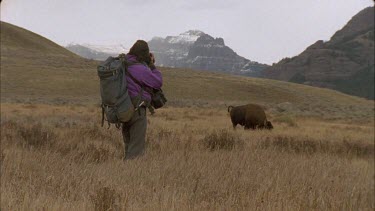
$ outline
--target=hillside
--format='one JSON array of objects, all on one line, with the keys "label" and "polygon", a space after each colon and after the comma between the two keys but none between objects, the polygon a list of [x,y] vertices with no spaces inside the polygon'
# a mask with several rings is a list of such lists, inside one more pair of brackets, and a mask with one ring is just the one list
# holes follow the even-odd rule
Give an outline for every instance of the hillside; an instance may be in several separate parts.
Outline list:
[{"label": "hillside", "polygon": [[278,63],[264,70],[263,77],[321,87],[333,89],[349,94],[358,96],[370,99],[374,99],[374,7],[370,7],[363,10],[356,15],[340,30],[335,33],[329,41],[325,42],[320,40],[310,46],[303,52],[299,55],[292,58],[285,58]]},{"label": "hillside", "polygon": [[[48,66],[50,65],[58,67],[59,65],[63,65],[68,62],[71,66],[75,62],[82,62],[81,58],[62,47],[51,41],[39,35],[22,28],[13,25],[5,22],[1,22],[1,57],[2,59],[1,64],[7,65],[8,64],[12,65],[18,63],[23,64],[24,61],[31,65],[39,65],[43,66],[44,62],[48,62],[44,65]],[[52,60],[54,61],[47,61]]]},{"label": "hillside", "polygon": [[[51,41],[39,35],[24,29],[1,21],[1,99],[25,99],[32,98],[34,99],[46,97],[46,93],[54,93],[56,98],[65,98],[71,95],[75,95],[85,89],[85,86],[77,87],[77,81],[83,85],[86,78],[79,77],[89,70],[91,72],[96,63],[82,58]],[[65,92],[57,92],[57,90],[65,90]]]},{"label": "hillside", "polygon": [[[161,68],[164,79],[164,90],[169,101],[167,106],[188,107],[218,107],[224,109],[230,104],[258,103],[263,105],[271,111],[301,115],[308,115],[319,116],[324,115],[328,118],[368,118],[373,116],[373,102],[334,91],[280,81],[244,77],[225,74],[191,70],[185,69]],[[98,79],[95,71],[97,63],[80,58],[48,40],[30,32],[8,24],[2,23],[7,28],[1,29],[1,50],[5,49],[1,56],[1,102],[33,102],[59,104],[95,104],[99,103]],[[10,56],[16,54],[24,59],[20,60]],[[18,44],[25,39],[30,41],[22,43],[22,47]],[[18,36],[10,36],[16,32]],[[22,40],[17,43],[16,39]]]}]

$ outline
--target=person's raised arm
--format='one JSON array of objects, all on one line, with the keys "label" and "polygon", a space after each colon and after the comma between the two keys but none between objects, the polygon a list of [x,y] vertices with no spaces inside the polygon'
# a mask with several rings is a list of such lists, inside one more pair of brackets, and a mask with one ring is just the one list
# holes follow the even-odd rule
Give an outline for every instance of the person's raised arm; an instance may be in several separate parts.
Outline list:
[{"label": "person's raised arm", "polygon": [[155,60],[154,55],[151,53],[150,52],[151,61],[149,65],[149,68],[152,70],[146,70],[142,76],[142,81],[146,86],[157,89],[160,89],[162,85],[162,75],[160,71],[154,66]]},{"label": "person's raised arm", "polygon": [[142,74],[142,81],[146,86],[157,89],[160,89],[162,85],[162,75],[160,71],[156,68],[149,70],[147,67],[147,71],[144,72],[144,74]]}]

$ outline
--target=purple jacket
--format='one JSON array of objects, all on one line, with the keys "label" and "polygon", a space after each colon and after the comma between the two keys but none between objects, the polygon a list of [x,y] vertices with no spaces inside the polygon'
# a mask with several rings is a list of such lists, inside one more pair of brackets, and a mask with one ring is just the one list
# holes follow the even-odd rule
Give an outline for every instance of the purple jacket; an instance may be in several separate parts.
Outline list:
[{"label": "purple jacket", "polygon": [[[143,85],[147,87],[158,89],[160,89],[162,85],[162,76],[160,71],[156,69],[157,68],[151,70],[148,66],[141,64],[136,64],[128,67],[128,72]],[[128,92],[131,98],[136,97],[140,94],[141,87],[129,77],[125,75],[128,85]],[[147,92],[144,89],[142,97],[143,100],[151,101],[151,95]],[[127,61],[132,62],[137,62],[136,57],[128,54],[126,57]]]}]

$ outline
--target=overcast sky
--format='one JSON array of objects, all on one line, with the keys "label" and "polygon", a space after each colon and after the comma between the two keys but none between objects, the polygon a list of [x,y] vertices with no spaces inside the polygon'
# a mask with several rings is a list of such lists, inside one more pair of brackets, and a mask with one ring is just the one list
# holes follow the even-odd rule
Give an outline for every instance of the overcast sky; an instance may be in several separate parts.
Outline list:
[{"label": "overcast sky", "polygon": [[239,54],[251,60],[269,64],[276,62],[283,58],[297,55],[317,40],[328,40],[337,30],[342,28],[356,13],[365,8],[374,4],[372,0],[215,0],[78,0],[3,0],[1,4],[1,20],[27,29],[46,37],[59,44],[64,46],[72,42],[77,43],[102,44],[122,44],[129,47],[138,39],[150,40],[154,36],[176,35],[191,29],[201,30],[214,37],[223,37],[226,44]]}]

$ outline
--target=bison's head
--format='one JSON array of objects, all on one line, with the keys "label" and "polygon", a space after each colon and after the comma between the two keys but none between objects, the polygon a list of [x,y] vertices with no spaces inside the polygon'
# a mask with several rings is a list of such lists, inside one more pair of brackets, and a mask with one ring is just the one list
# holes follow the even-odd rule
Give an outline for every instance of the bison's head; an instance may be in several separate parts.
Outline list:
[{"label": "bison's head", "polygon": [[235,107],[233,106],[228,106],[228,107],[227,111],[228,109],[228,113],[230,113],[230,111]]}]

